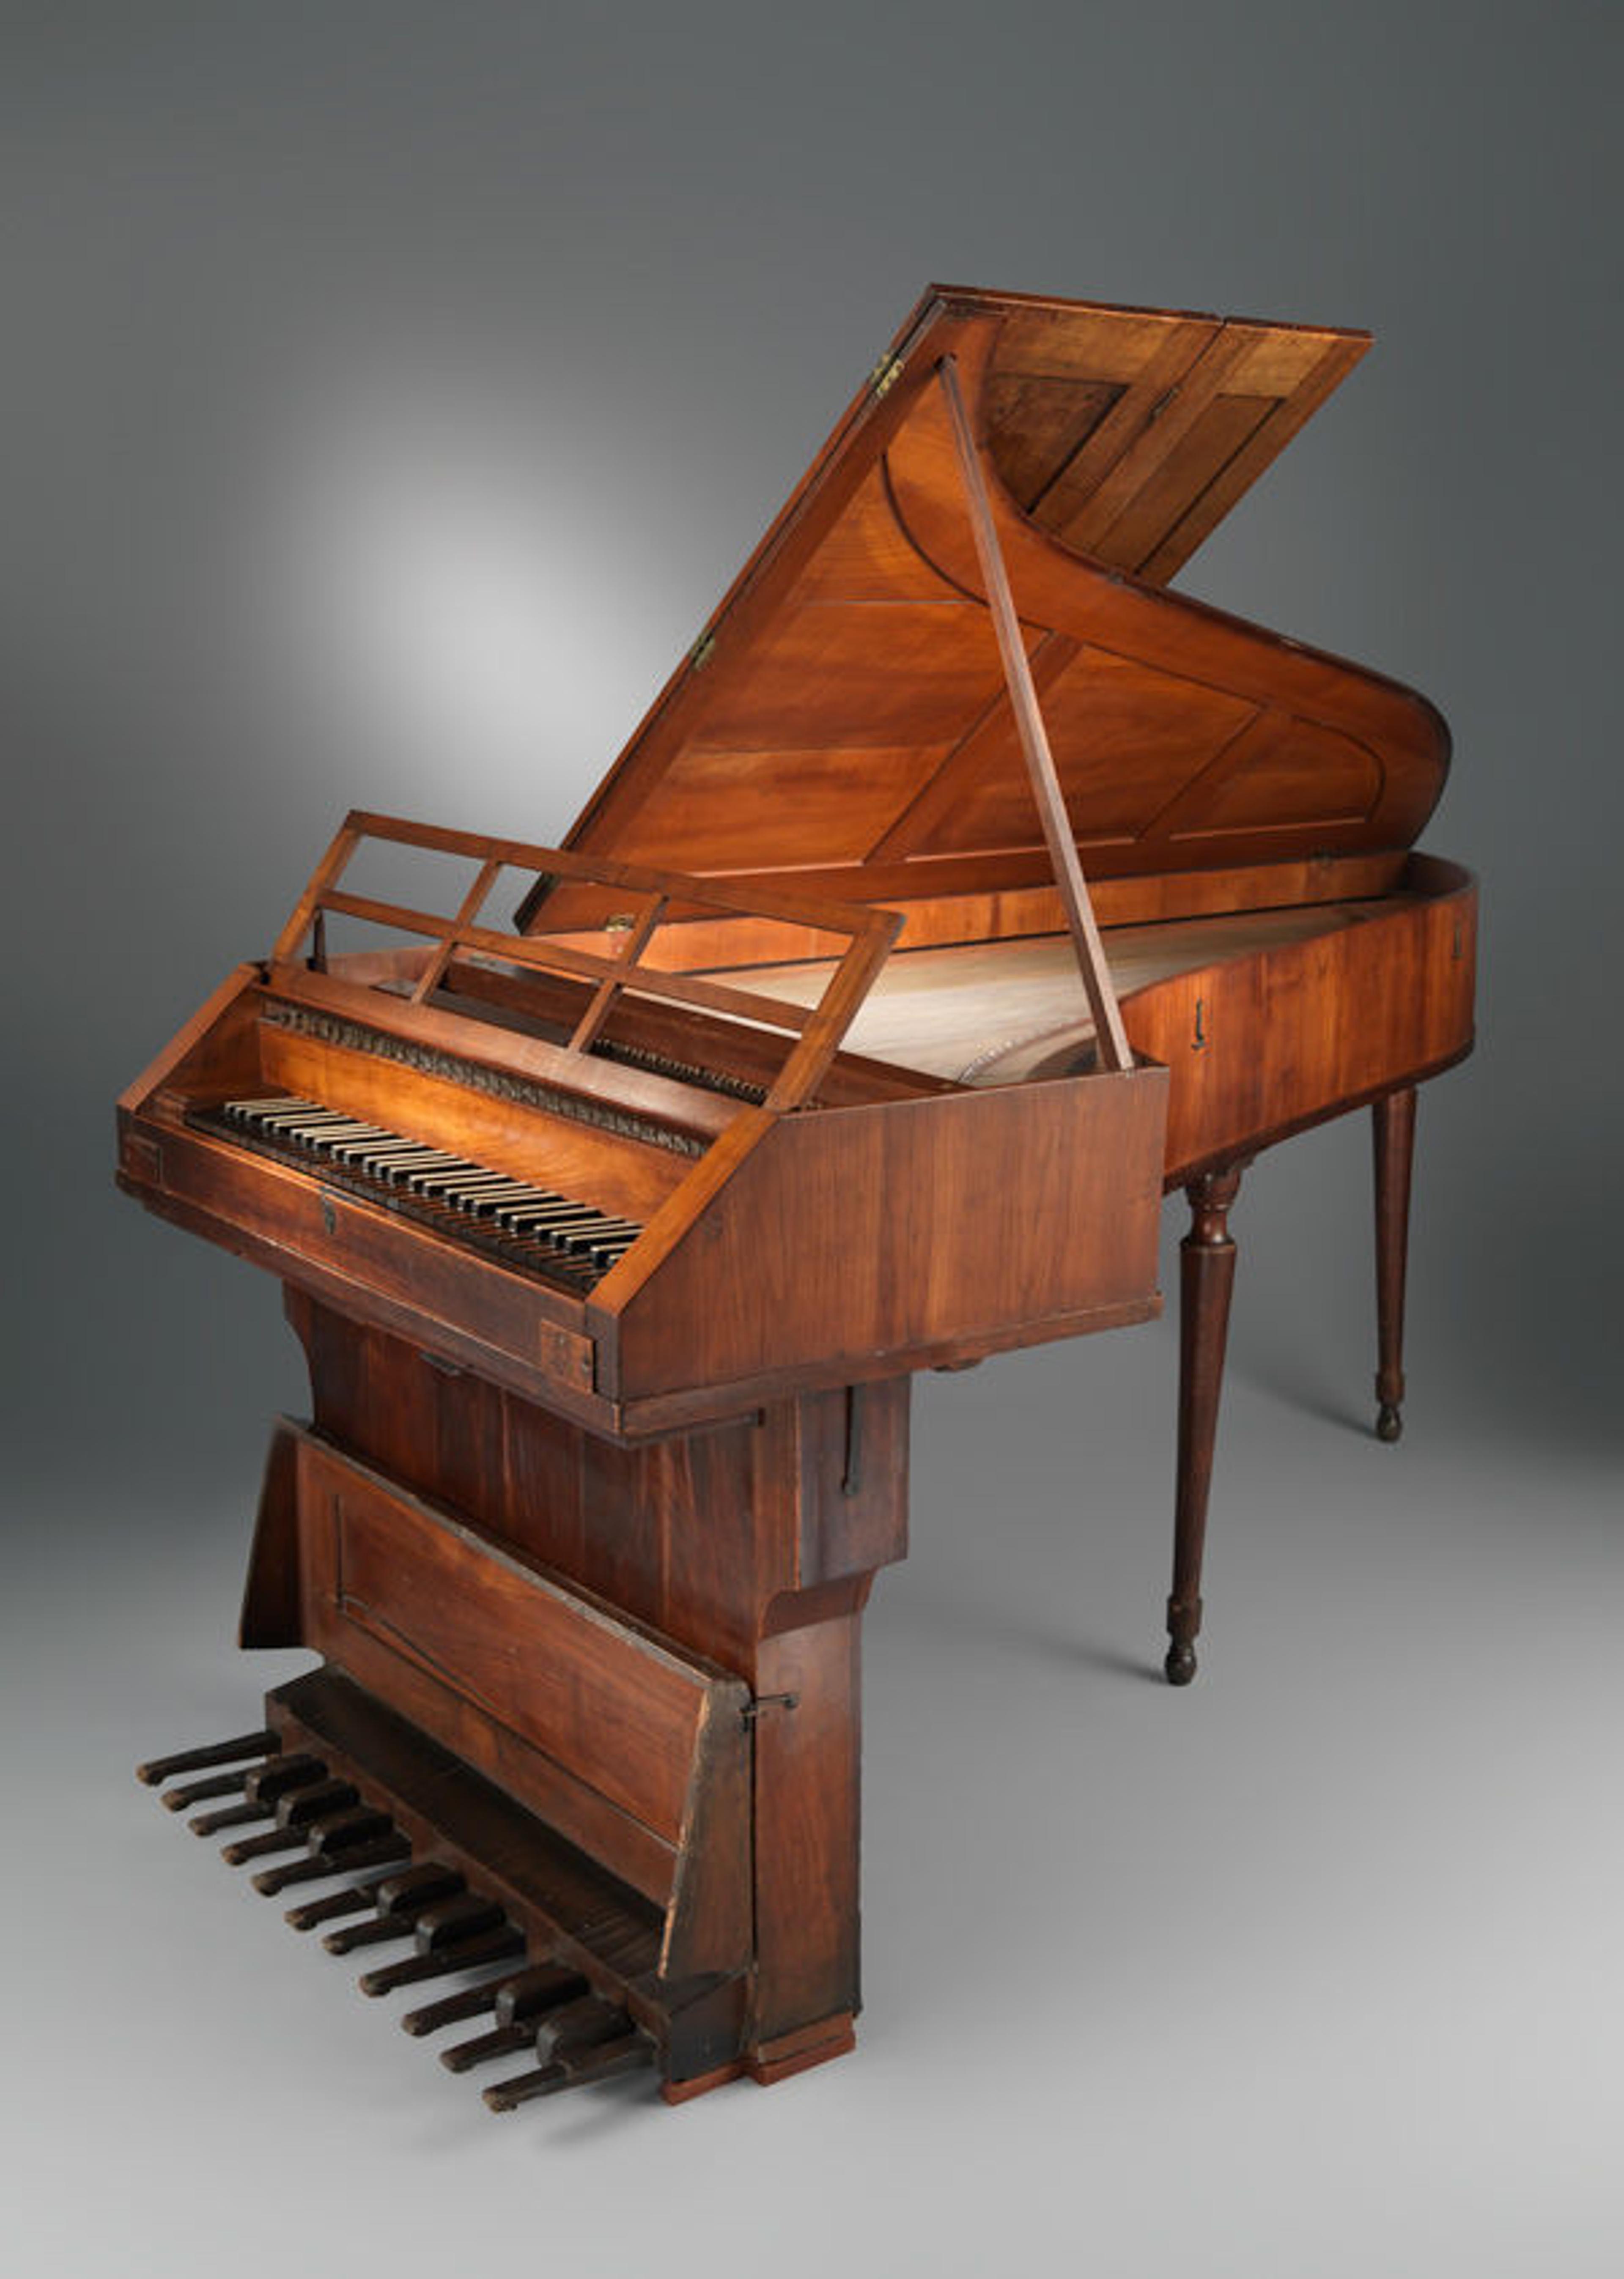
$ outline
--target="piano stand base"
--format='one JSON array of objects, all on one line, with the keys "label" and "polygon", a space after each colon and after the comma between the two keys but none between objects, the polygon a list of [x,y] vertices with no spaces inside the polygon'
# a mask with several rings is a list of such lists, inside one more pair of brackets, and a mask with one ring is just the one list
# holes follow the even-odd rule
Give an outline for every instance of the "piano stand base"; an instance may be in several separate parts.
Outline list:
[{"label": "piano stand base", "polygon": [[853,2014],[842,2013],[755,2047],[747,2056],[694,2079],[661,2083],[660,2095],[667,2104],[677,2105],[733,2080],[747,2077],[763,2086],[770,2086],[854,2050],[856,2038]]}]

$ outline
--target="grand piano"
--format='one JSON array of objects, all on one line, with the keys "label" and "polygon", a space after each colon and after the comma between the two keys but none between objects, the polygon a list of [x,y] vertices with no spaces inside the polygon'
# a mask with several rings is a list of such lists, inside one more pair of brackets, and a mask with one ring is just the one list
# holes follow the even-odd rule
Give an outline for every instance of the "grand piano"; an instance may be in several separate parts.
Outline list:
[{"label": "grand piano", "polygon": [[310,1364],[312,1416],[273,1430],[241,1616],[244,1646],[312,1648],[320,1666],[272,1692],[256,1730],[145,1764],[141,1775],[337,1953],[382,1949],[361,1981],[372,1995],[441,1982],[402,2022],[419,2035],[477,2025],[440,2051],[499,2110],[639,2067],[674,2101],[742,2074],[770,2083],[849,2049],[859,2001],[859,1625],[875,1572],[906,1552],[909,1377],[1153,1315],[1161,1198],[1186,1194],[1169,1679],[1191,1678],[1240,1177],[1260,1150],[1355,1107],[1375,1121],[1379,1435],[1400,1431],[1406,1236],[1416,1087],[1471,1047],[1476,893],[1459,867],[1412,849],[1444,787],[1448,733],[1423,697],[1170,590],[1167,581],[1369,345],[1354,333],[935,288],[908,318],[559,848],[351,813],[264,957],[237,968],[119,1102],[119,1185],[154,1211],[275,1273]]}]

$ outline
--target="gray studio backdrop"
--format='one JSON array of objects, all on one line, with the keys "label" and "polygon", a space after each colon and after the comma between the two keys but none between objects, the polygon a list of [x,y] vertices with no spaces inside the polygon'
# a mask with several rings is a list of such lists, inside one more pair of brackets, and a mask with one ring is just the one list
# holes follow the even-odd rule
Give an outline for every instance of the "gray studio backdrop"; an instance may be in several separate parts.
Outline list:
[{"label": "gray studio backdrop", "polygon": [[[1370,3],[1354,11],[1260,4],[0,8],[0,679],[4,707],[8,1829],[27,1828],[18,1930],[42,1958],[4,2132],[24,2271],[214,2269],[157,2182],[159,2146],[183,2144],[194,2198],[224,2238],[247,2222],[227,2179],[245,2114],[310,2187],[339,2246],[387,2246],[395,2269],[443,2267],[451,2206],[473,2204],[482,2252],[509,2252],[541,2190],[570,2268],[681,2267],[734,2226],[798,2273],[845,2232],[856,2268],[981,2271],[1003,2243],[1090,2268],[1212,2271],[1617,2269],[1621,2237],[1591,2153],[1605,2145],[1595,2037],[1618,2001],[1600,1958],[1620,1872],[1606,1610],[1617,1609],[1619,772],[1615,754],[1620,56],[1617,10]],[[915,1556],[885,1578],[869,1635],[869,2015],[857,2059],[768,2098],[737,2091],[665,2118],[610,2099],[559,2136],[482,2134],[314,1957],[250,1911],[125,1779],[129,1760],[238,1723],[266,1677],[227,1645],[268,1417],[302,1401],[295,1357],[270,1282],[142,1217],[111,1186],[111,1101],[237,960],[265,948],[339,816],[351,803],[545,840],[565,828],[900,318],[928,279],[1370,327],[1377,347],[1181,582],[1237,611],[1415,683],[1449,717],[1455,774],[1425,842],[1484,877],[1481,1045],[1422,1104],[1413,1249],[1410,1435],[1397,1452],[1367,1446],[1369,1327],[1367,1138],[1334,1129],[1265,1161],[1251,1178],[1215,1507],[1211,1640],[1200,1685],[1177,1705],[1141,1680],[1153,1663],[1167,1539],[1173,1353],[1164,1327],[926,1383],[916,1408]],[[346,2143],[370,2217],[322,2149]]]}]

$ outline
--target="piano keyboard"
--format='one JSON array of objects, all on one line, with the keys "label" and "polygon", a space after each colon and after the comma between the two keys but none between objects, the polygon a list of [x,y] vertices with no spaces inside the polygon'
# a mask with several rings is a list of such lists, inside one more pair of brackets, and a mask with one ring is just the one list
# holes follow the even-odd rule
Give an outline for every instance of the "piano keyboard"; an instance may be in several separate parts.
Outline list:
[{"label": "piano keyboard", "polygon": [[188,1120],[198,1128],[319,1174],[320,1178],[516,1266],[578,1293],[591,1288],[642,1233],[640,1224],[307,1099],[278,1095],[228,1101],[217,1109],[195,1111]]}]

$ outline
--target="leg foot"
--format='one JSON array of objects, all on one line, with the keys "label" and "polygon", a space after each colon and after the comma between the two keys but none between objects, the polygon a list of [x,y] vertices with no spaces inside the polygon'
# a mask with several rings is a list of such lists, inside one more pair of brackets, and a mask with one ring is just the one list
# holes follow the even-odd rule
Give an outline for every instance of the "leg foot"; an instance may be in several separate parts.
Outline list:
[{"label": "leg foot", "polygon": [[1198,1661],[1193,1645],[1188,1642],[1175,1642],[1169,1646],[1164,1662],[1164,1670],[1168,1682],[1174,1686],[1188,1685],[1197,1673]]},{"label": "leg foot", "polygon": [[1380,1408],[1375,1427],[1376,1437],[1385,1444],[1396,1443],[1401,1438],[1403,1427],[1400,1409],[1396,1403],[1383,1401]]}]

